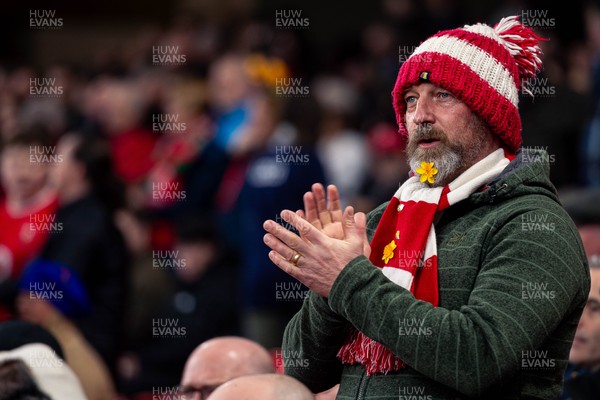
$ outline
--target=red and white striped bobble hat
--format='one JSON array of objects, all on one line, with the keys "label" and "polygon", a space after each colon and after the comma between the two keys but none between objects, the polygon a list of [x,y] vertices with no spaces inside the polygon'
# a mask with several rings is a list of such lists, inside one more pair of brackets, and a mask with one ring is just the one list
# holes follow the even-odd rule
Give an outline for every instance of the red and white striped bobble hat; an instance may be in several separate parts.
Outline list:
[{"label": "red and white striped bobble hat", "polygon": [[[542,39],[518,21],[517,16],[505,17],[493,27],[483,24],[467,25],[461,28],[439,32],[423,42],[401,66],[392,95],[400,134],[409,136],[404,121],[406,106],[403,98],[405,91],[411,86],[425,81],[448,90],[482,118],[499,137],[510,151],[514,152],[521,146],[521,121],[518,110],[518,95],[524,80],[535,77],[542,67],[539,43]],[[523,91],[529,91],[524,86]]]}]

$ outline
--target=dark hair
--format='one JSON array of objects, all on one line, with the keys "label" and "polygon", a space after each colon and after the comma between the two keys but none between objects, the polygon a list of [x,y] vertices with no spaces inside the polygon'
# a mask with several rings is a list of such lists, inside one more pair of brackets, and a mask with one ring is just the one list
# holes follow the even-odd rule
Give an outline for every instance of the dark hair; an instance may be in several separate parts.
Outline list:
[{"label": "dark hair", "polygon": [[50,347],[60,358],[64,359],[64,354],[61,346],[54,336],[48,330],[37,324],[22,320],[10,320],[0,323],[0,351],[9,351],[21,346],[33,343],[41,343]]},{"label": "dark hair", "polygon": [[92,135],[85,135],[74,133],[68,133],[78,139],[73,154],[74,159],[81,163],[85,167],[87,180],[91,184],[93,192],[101,200],[111,213],[124,206],[125,202],[125,198],[124,194],[125,190],[124,184],[119,180],[114,172],[113,166],[113,162],[109,146],[106,140],[98,136]]},{"label": "dark hair", "polygon": [[50,146],[52,144],[49,136],[47,130],[40,126],[36,125],[27,129],[22,130],[4,142],[1,149],[2,150],[12,147],[46,146]]},{"label": "dark hair", "polygon": [[28,366],[21,359],[13,359],[0,362],[0,400],[52,400],[50,397],[40,390],[34,379]]}]

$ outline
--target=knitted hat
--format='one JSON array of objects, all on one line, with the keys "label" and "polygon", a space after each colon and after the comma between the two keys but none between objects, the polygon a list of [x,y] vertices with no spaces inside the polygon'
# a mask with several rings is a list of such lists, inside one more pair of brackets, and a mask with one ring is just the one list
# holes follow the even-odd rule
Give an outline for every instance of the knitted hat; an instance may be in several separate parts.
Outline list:
[{"label": "knitted hat", "polygon": [[[420,82],[429,82],[449,91],[483,119],[513,153],[521,146],[521,121],[518,111],[518,94],[522,87],[524,79],[534,78],[543,65],[539,57],[541,51],[538,42],[543,39],[519,22],[516,16],[503,18],[494,28],[484,24],[467,25],[461,28],[439,32],[423,42],[401,66],[393,92],[393,102],[400,133],[405,136],[409,136],[404,121],[406,106],[403,96],[406,89]],[[527,87],[523,87],[523,91],[531,94]]]},{"label": "knitted hat", "polygon": [[30,262],[22,274],[19,283],[20,290],[34,292],[30,295],[38,299],[43,299],[48,301],[52,304],[66,316],[71,317],[90,315],[92,306],[87,290],[82,280],[75,270],[63,264],[42,258],[37,258]]}]

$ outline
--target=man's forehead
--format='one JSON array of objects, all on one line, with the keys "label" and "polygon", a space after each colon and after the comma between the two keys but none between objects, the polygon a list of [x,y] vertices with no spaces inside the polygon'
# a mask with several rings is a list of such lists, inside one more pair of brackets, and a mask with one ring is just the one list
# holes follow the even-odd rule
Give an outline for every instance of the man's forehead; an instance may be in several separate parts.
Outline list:
[{"label": "man's forehead", "polygon": [[420,81],[416,83],[407,87],[405,91],[405,92],[412,91],[422,91],[429,90],[431,91],[440,89],[443,90],[447,90],[430,82],[428,82]]}]

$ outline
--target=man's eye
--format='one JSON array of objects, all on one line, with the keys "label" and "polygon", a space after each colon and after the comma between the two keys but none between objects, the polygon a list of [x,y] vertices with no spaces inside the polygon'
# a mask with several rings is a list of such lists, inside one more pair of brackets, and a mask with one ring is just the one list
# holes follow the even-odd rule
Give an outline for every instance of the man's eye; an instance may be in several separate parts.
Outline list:
[{"label": "man's eye", "polygon": [[452,95],[448,92],[439,92],[438,95],[439,98],[443,99],[447,99],[452,97]]},{"label": "man's eye", "polygon": [[413,103],[417,101],[415,100],[417,100],[415,96],[406,96],[405,98],[405,102],[408,104],[412,104]]}]

